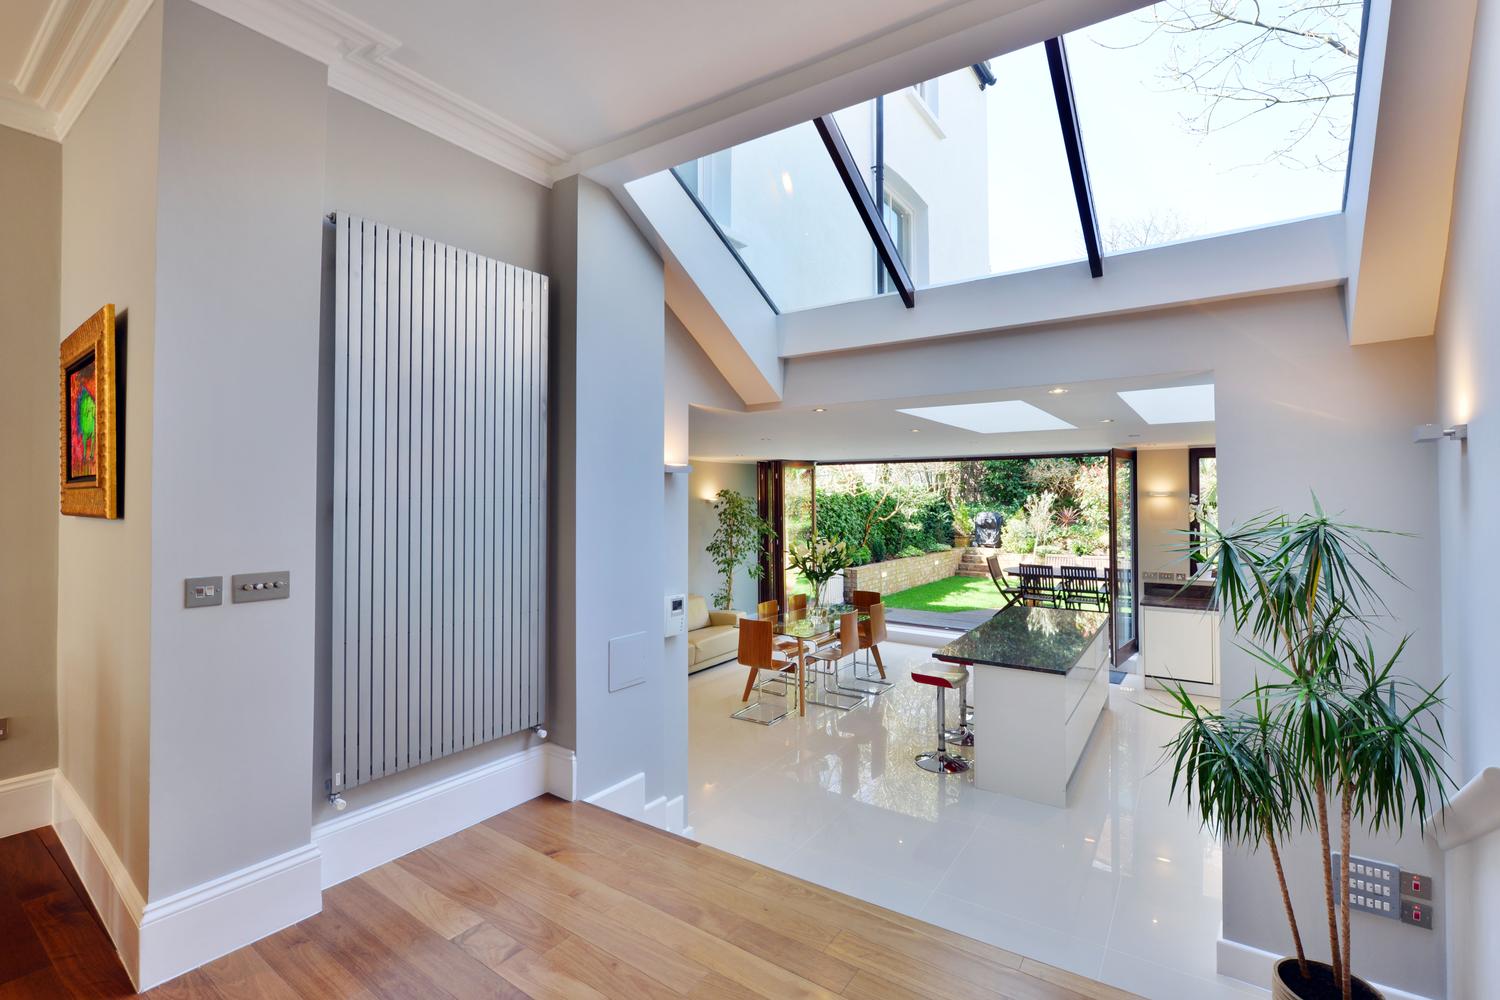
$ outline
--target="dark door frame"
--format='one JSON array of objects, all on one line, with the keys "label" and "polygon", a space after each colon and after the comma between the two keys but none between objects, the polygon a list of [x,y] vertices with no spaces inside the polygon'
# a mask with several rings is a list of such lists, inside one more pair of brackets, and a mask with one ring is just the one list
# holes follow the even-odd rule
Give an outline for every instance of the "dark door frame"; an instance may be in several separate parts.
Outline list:
[{"label": "dark door frame", "polygon": [[[1111,601],[1109,622],[1112,662],[1117,668],[1139,648],[1140,623],[1139,618],[1139,549],[1137,449],[1114,448],[1109,452],[1109,553]],[[1118,462],[1129,462],[1131,469],[1130,525],[1131,541],[1128,606],[1135,621],[1134,634],[1122,643],[1116,633],[1116,623],[1122,604],[1119,582],[1117,523],[1118,500],[1117,493],[1117,466]]]},{"label": "dark door frame", "polygon": [[[1198,498],[1200,486],[1200,461],[1204,458],[1216,458],[1216,446],[1190,448],[1188,452],[1188,491],[1190,498]],[[1201,523],[1195,518],[1189,522],[1189,540],[1196,552]],[[1201,564],[1190,557],[1189,564],[1189,574],[1194,576]]]}]

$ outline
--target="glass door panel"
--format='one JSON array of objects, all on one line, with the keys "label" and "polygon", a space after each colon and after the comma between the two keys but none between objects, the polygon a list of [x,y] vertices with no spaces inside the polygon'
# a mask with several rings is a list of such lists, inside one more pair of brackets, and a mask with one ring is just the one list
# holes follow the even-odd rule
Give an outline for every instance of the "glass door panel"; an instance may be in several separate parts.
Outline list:
[{"label": "glass door panel", "polygon": [[1114,665],[1118,666],[1138,649],[1137,590],[1137,530],[1135,469],[1136,455],[1135,450],[1115,449],[1110,457],[1110,544],[1111,624]]},{"label": "glass door panel", "polygon": [[815,467],[811,462],[781,462],[781,528],[780,532],[781,586],[780,600],[784,608],[791,594],[806,594],[811,598],[813,587],[791,564],[790,557],[792,546],[798,543],[807,543],[812,537],[815,513]]}]

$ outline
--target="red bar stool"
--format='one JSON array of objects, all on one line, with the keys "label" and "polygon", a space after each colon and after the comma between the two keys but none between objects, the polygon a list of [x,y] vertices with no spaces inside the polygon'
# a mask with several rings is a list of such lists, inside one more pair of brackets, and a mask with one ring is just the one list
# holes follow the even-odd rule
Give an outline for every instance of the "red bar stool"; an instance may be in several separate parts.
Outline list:
[{"label": "red bar stool", "polygon": [[975,742],[973,721],[974,717],[973,706],[967,702],[967,687],[968,673],[967,668],[957,667],[964,671],[964,681],[957,684],[960,695],[960,721],[958,725],[948,730],[944,734],[948,743],[962,747],[973,747]]},{"label": "red bar stool", "polygon": [[938,749],[918,754],[915,758],[916,765],[930,772],[942,774],[960,773],[969,770],[972,765],[969,759],[961,755],[949,753],[946,723],[946,691],[954,689],[962,690],[968,676],[967,670],[961,667],[948,667],[919,672],[913,669],[911,676],[914,682],[934,686],[937,693],[937,723]]}]

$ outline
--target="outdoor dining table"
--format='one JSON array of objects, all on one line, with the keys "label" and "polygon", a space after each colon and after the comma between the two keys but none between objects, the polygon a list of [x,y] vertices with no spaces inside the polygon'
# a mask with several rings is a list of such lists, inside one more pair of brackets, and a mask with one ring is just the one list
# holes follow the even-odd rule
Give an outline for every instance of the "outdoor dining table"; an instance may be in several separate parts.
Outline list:
[{"label": "outdoor dining table", "polygon": [[[857,622],[869,621],[869,612],[861,611],[853,604],[835,603],[782,611],[773,618],[773,634],[797,639],[797,681],[795,688],[799,716],[806,716],[806,700],[803,696],[806,671],[806,655],[809,649],[814,649],[837,636],[842,615],[858,611]],[[764,620],[756,614],[745,614],[745,619]]]}]

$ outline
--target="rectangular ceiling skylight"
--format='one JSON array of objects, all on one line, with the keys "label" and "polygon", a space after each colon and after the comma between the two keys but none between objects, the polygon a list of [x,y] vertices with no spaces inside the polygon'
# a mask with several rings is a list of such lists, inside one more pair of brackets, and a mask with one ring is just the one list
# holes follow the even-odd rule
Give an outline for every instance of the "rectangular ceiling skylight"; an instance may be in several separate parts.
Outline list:
[{"label": "rectangular ceiling skylight", "polygon": [[1215,417],[1213,384],[1184,386],[1118,392],[1119,397],[1148,424],[1163,424],[1213,421]]},{"label": "rectangular ceiling skylight", "polygon": [[1010,400],[901,409],[901,413],[979,433],[986,434],[1075,429],[1073,425],[1024,401]]}]

